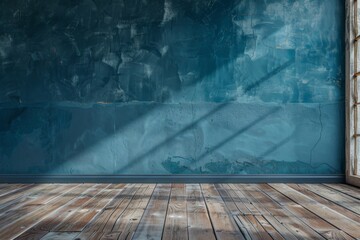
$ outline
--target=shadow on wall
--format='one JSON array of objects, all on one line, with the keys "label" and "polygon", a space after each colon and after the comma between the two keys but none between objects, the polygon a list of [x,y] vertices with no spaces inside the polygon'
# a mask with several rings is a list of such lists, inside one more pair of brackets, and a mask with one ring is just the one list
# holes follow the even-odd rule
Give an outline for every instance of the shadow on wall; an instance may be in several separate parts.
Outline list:
[{"label": "shadow on wall", "polygon": [[[167,0],[163,1],[113,1],[109,2],[85,0],[45,2],[34,0],[25,3],[21,1],[1,1],[0,23],[4,27],[0,35],[1,76],[0,143],[1,173],[104,174],[159,174],[206,173],[233,174],[262,173],[342,173],[343,145],[342,135],[343,123],[343,99],[342,26],[327,15],[331,11],[343,17],[343,5],[335,0],[325,4],[320,1],[302,4],[303,1],[212,1]],[[293,13],[293,8],[305,16],[301,21]],[[312,34],[316,29],[321,30],[320,34]],[[307,16],[318,16],[310,21]]]}]

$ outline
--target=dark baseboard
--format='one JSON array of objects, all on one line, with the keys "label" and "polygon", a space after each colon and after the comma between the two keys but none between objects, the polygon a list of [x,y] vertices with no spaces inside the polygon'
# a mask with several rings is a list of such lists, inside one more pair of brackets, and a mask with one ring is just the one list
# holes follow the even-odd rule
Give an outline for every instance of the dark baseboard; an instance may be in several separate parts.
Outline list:
[{"label": "dark baseboard", "polygon": [[345,175],[26,175],[0,174],[0,183],[345,183]]}]

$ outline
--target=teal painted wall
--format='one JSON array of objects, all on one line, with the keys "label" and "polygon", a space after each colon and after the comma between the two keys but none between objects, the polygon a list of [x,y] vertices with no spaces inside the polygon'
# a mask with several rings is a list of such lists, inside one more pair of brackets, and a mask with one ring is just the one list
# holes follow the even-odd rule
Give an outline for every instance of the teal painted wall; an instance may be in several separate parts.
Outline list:
[{"label": "teal painted wall", "polygon": [[42,1],[2,0],[0,7],[0,174],[231,174],[338,174],[344,172],[344,4],[342,0],[156,0],[62,0]]}]

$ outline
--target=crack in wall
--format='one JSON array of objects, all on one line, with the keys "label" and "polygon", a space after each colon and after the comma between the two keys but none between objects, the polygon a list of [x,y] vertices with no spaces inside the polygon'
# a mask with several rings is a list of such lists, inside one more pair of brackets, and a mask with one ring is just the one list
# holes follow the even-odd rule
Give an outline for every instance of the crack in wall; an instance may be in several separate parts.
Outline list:
[{"label": "crack in wall", "polygon": [[318,107],[319,113],[319,119],[320,129],[319,136],[317,140],[313,146],[310,152],[310,160],[309,162],[311,167],[312,165],[312,163],[313,153],[315,149],[320,142],[322,138],[323,129],[322,114],[321,104],[320,102]]}]

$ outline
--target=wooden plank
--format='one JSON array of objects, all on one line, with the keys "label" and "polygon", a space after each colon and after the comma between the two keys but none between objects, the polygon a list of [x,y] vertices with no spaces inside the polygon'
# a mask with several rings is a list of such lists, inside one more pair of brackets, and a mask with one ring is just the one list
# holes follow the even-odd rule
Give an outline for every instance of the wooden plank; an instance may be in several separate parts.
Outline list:
[{"label": "wooden plank", "polygon": [[78,232],[49,232],[49,233],[45,235],[45,236],[40,239],[42,240],[73,240],[78,234]]},{"label": "wooden plank", "polygon": [[349,196],[332,189],[319,184],[303,184],[302,186],[320,196],[327,199],[328,200],[333,202],[358,214],[360,214],[360,200],[357,199]]},{"label": "wooden plank", "polygon": [[[128,210],[134,209],[133,213],[125,214],[123,215],[123,219],[128,219],[128,221],[125,225],[117,224],[114,227],[114,229],[118,229],[118,231],[121,231],[121,235],[119,236],[118,240],[127,239],[133,239],[133,237],[142,217],[149,202],[155,188],[155,184],[150,184],[143,195],[138,200],[137,198]],[[139,201],[139,203],[136,207],[136,201]]]},{"label": "wooden plank", "polygon": [[[4,189],[12,185],[12,184],[5,183],[1,183],[0,186],[0,190]],[[13,185],[14,185],[14,184],[13,183]]]},{"label": "wooden plank", "polygon": [[216,238],[220,240],[224,239],[246,239],[241,232],[232,216],[230,216],[226,206],[214,185],[210,184],[201,184],[202,191],[209,214],[216,236]]},{"label": "wooden plank", "polygon": [[17,196],[13,196],[13,198],[8,200],[8,201],[1,204],[0,207],[0,216],[6,212],[8,212],[11,210],[19,209],[19,208],[24,206],[25,205],[34,204],[34,200],[42,198],[47,197],[50,195],[54,195],[55,196],[59,194],[59,191],[57,191],[57,188],[64,189],[64,190],[68,187],[64,185],[60,185],[56,187],[52,184],[40,184],[35,187],[24,191]]},{"label": "wooden plank", "polygon": [[137,197],[143,193],[147,187],[146,185],[142,184],[137,184],[132,190],[132,192],[127,196],[125,196],[126,198],[120,206],[114,211],[113,212],[106,225],[104,226],[103,231],[105,233],[110,233],[113,231],[117,221],[124,213],[132,203],[133,199]]},{"label": "wooden plank", "polygon": [[226,192],[230,197],[236,206],[239,211],[239,213],[243,215],[256,214],[260,214],[258,210],[250,203],[247,198],[243,196],[243,195],[237,188],[233,188],[228,184],[222,184],[221,186]]},{"label": "wooden plank", "polygon": [[188,231],[189,239],[200,239],[202,238],[208,240],[216,240],[207,210],[203,196],[201,192],[200,184],[186,184],[187,206],[186,205],[187,210],[188,222]]},{"label": "wooden plank", "polygon": [[224,202],[229,216],[235,216],[239,214],[240,214],[240,212],[237,206],[231,197],[228,193],[225,188],[223,188],[221,184],[214,184],[214,186],[217,192],[221,198],[221,202]]},{"label": "wooden plank", "polygon": [[261,211],[253,205],[251,198],[248,196],[238,188],[236,184],[228,184],[229,188],[231,188],[227,191],[233,196],[231,197],[235,200],[236,199],[235,203],[239,202],[246,208],[240,211],[244,214],[261,215]]},{"label": "wooden plank", "polygon": [[38,208],[30,213],[26,214],[27,213],[19,214],[18,219],[17,219],[4,226],[0,227],[0,239],[7,239],[14,238],[20,235],[27,230],[35,225],[45,217],[50,214],[57,209],[60,208],[77,196],[79,194],[86,190],[91,185],[85,184],[79,185],[70,185],[70,190],[66,192],[60,193],[59,197],[54,198],[43,205],[38,205]]},{"label": "wooden plank", "polygon": [[234,218],[234,219],[242,234],[246,240],[252,240],[251,233],[251,229],[249,229],[249,228],[246,224],[245,225],[243,221],[241,221],[241,217],[243,216],[239,215],[240,217],[239,219],[236,215]]},{"label": "wooden plank", "polygon": [[[4,227],[12,222],[17,220],[21,217],[27,214],[31,214],[34,211],[38,210],[39,206],[44,206],[48,202],[60,197],[62,193],[68,191],[77,186],[76,185],[69,186],[63,185],[57,188],[53,186],[49,185],[40,185],[34,194],[30,194],[31,196],[29,201],[21,202],[21,204],[15,206],[7,211],[0,214],[0,226]],[[37,191],[45,191],[41,193]]]},{"label": "wooden plank", "polygon": [[326,206],[318,202],[288,186],[284,184],[269,184],[278,191],[285,195],[289,198],[301,205],[305,208],[334,225],[345,232],[351,236],[355,238],[360,238],[360,223],[354,221]]},{"label": "wooden plank", "polygon": [[274,240],[285,240],[285,238],[273,227],[263,216],[255,215],[255,217],[257,220],[262,226],[270,235]]},{"label": "wooden plank", "polygon": [[135,239],[161,239],[163,231],[164,225],[170,193],[171,186],[168,184],[158,184],[155,189],[151,198],[144,214],[142,217],[133,237]]},{"label": "wooden plank", "polygon": [[103,194],[106,195],[107,191],[112,186],[109,184],[96,184],[80,195],[71,202],[61,209],[61,212],[57,213],[56,218],[52,218],[53,221],[44,221],[40,227],[41,229],[45,229],[51,231],[55,231],[73,220],[75,217],[80,219],[79,212],[83,212],[88,205],[92,201],[97,201]]},{"label": "wooden plank", "polygon": [[[284,239],[279,233],[266,219],[262,217],[260,212],[244,194],[244,193],[239,190],[234,184],[222,184],[222,188],[226,190],[234,202],[241,214],[245,216],[250,215],[254,216],[257,221],[256,225],[261,231],[265,230],[273,239],[277,239],[282,240]],[[245,227],[238,217],[236,221],[242,232],[246,238],[251,238]],[[281,226],[280,228],[286,231],[289,231]],[[272,220],[276,222],[276,218]],[[257,225],[260,223],[261,227]],[[250,221],[247,218],[246,221]]]},{"label": "wooden plank", "polygon": [[14,239],[17,240],[36,240],[40,239],[45,236],[45,235],[49,233],[48,231],[41,231],[37,229],[33,230],[34,229],[29,229],[31,230],[28,230],[24,233],[23,233],[19,236]]},{"label": "wooden plank", "polygon": [[186,204],[187,206],[186,197],[186,189],[184,184],[172,184],[171,190],[170,201],[169,201],[163,236],[163,239],[184,240],[188,239],[187,222],[187,211]]},{"label": "wooden plank", "polygon": [[[249,194],[246,189],[243,188],[242,185],[236,184],[228,184],[235,192],[239,196],[244,200],[242,200],[247,207],[258,220],[263,227],[268,230],[267,232],[275,239],[283,239],[283,238],[287,239],[296,240],[297,239],[293,233],[276,218],[270,213],[267,210],[258,200]],[[281,234],[281,237],[278,235]]]},{"label": "wooden plank", "polygon": [[277,191],[273,188],[266,184],[256,184],[257,188],[265,194],[274,200],[282,205],[284,209],[286,209],[293,214],[300,220],[320,234],[327,239],[354,239],[348,235],[313,213],[296,203],[291,200],[284,195]]},{"label": "wooden plank", "polygon": [[12,193],[16,191],[21,191],[21,189],[23,189],[27,187],[28,187],[28,185],[22,184],[1,184],[0,189],[0,197],[11,194]]},{"label": "wooden plank", "polygon": [[340,184],[323,184],[326,186],[331,188],[348,195],[349,196],[353,197],[357,199],[360,199],[360,188],[351,186],[350,185]]},{"label": "wooden plank", "polygon": [[23,199],[27,196],[37,191],[47,187],[51,185],[45,184],[38,184],[36,185],[28,185],[23,188],[19,189],[16,189],[10,193],[0,197],[0,210],[8,210],[8,208],[7,207],[13,203],[15,201]]},{"label": "wooden plank", "polygon": [[117,239],[115,240],[126,239],[132,239],[133,236],[147,205],[154,190],[155,186],[154,184],[148,185],[150,184],[143,184],[132,199],[130,203],[123,212],[119,216],[118,214],[115,222],[111,224],[107,224],[107,226],[113,226],[110,232],[107,230],[100,239],[108,240]]},{"label": "wooden plank", "polygon": [[85,240],[97,240],[101,238],[105,232],[111,231],[118,217],[123,213],[138,190],[140,186],[139,184],[127,184],[105,208],[91,221],[87,225],[81,233],[77,237],[78,239]]},{"label": "wooden plank", "polygon": [[[254,205],[257,201],[256,206],[263,211],[263,215],[265,219],[266,219],[272,224],[273,221],[270,222],[269,213],[279,222],[293,234],[296,238],[315,239],[324,239],[322,236],[299,220],[295,216],[285,209],[280,205],[263,193],[257,190],[254,184],[239,184],[238,187],[242,189],[246,194],[254,199]],[[284,234],[282,230],[278,230],[280,234],[282,234],[284,238],[288,239],[292,235]]]},{"label": "wooden plank", "polygon": [[[256,216],[250,215],[245,215],[244,218],[250,223],[252,227],[255,231],[253,235],[252,239],[264,240],[268,239],[268,240],[272,239],[272,238],[269,234],[258,221],[255,217]],[[238,215],[237,217],[241,216],[242,215]]]},{"label": "wooden plank", "polygon": [[288,184],[288,186],[305,195],[317,202],[322,204],[343,215],[351,219],[356,222],[360,222],[360,216],[357,214],[351,211],[320,196],[316,194],[302,186],[302,184]]},{"label": "wooden plank", "polygon": [[134,189],[134,190],[133,194],[129,195],[125,201],[114,211],[108,220],[103,229],[103,233],[102,236],[107,238],[108,239],[117,239],[121,233],[122,232],[117,232],[114,228],[118,219],[121,218],[131,204],[134,198],[139,197],[144,191],[147,187],[143,184],[138,184]]},{"label": "wooden plank", "polygon": [[[260,228],[260,231],[266,230],[273,239],[284,239],[278,232],[267,220],[262,217],[262,215],[267,215],[268,213],[259,208],[260,209],[256,208],[256,202],[254,205],[254,199],[250,197],[245,195],[241,190],[239,190],[235,184],[222,184],[223,188],[226,189],[229,194],[232,198],[239,210],[243,207],[247,208],[241,211],[243,216],[247,216],[250,215],[254,216],[257,222],[253,222],[256,226]],[[269,215],[269,218],[271,218],[273,224],[279,226],[282,232],[287,232],[288,230],[279,224],[276,219]],[[246,217],[245,218],[246,221],[252,220]],[[261,223],[261,227],[257,225]],[[238,220],[237,223],[241,223]],[[292,234],[289,232],[290,236]]]},{"label": "wooden plank", "polygon": [[104,189],[111,185],[107,184],[97,184],[92,186],[81,194],[79,195],[71,201],[66,204],[60,211],[54,211],[54,213],[47,216],[41,221],[31,228],[19,236],[17,239],[26,239],[30,237],[33,238],[39,238],[46,235],[48,232],[52,231],[59,225],[63,223],[73,214],[79,209],[81,209],[84,204],[93,198],[98,194]]},{"label": "wooden plank", "polygon": [[10,187],[11,189],[10,191],[6,191],[6,188],[5,191],[0,197],[0,204],[1,204],[7,201],[7,198],[14,199],[17,197],[18,197],[25,193],[25,191],[32,190],[30,189],[36,188],[41,185],[45,185],[43,184],[28,184],[30,185],[25,185],[21,187],[17,188],[15,188],[15,186]]},{"label": "wooden plank", "polygon": [[85,205],[73,212],[73,214],[65,221],[57,226],[54,230],[60,232],[62,231],[67,232],[81,232],[88,223],[102,211],[102,209],[106,207],[111,201],[123,188],[125,184],[111,184],[110,186],[104,189],[98,194],[94,197],[87,201]]},{"label": "wooden plank", "polygon": [[[134,209],[137,205],[145,193],[149,186],[145,184],[141,184],[134,188],[134,193],[129,196],[126,206],[122,205],[123,208],[119,208],[119,210],[114,212],[111,216],[106,224],[103,229],[104,232],[95,234],[99,239],[106,240],[113,240],[111,239],[117,240],[121,234],[125,235],[127,231],[128,223],[131,227],[132,222],[131,215]],[[141,219],[135,219],[139,222]],[[149,199],[152,193],[148,197]],[[127,236],[126,235],[125,240]]]},{"label": "wooden plank", "polygon": [[[265,230],[257,221],[252,215],[240,214],[240,211],[237,206],[241,204],[238,203],[237,205],[227,191],[227,189],[226,191],[227,185],[223,184],[215,184],[215,186],[217,190],[220,194],[226,206],[230,212],[231,215],[235,217],[238,221],[237,222],[235,218],[235,221],[240,229],[241,230],[245,228],[247,230],[245,231],[241,231],[245,237],[246,239],[248,234],[252,240],[271,240],[272,238]],[[240,225],[237,223],[241,223]]]}]

